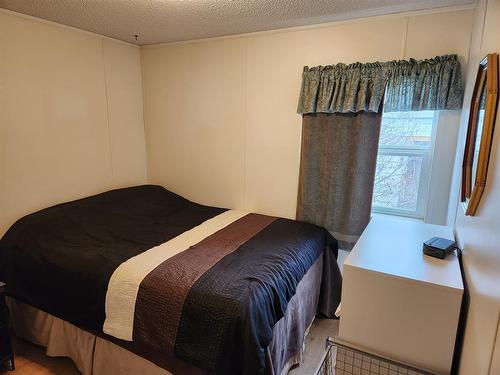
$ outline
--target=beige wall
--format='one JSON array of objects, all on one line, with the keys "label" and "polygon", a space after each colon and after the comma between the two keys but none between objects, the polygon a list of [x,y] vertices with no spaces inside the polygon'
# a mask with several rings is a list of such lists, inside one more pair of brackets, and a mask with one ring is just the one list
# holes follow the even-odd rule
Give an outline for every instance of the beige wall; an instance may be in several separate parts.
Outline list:
[{"label": "beige wall", "polygon": [[147,179],[142,107],[142,84],[139,48],[96,35],[6,12],[0,10],[0,235],[18,218],[32,211],[57,203],[125,185],[144,183]]},{"label": "beige wall", "polygon": [[[471,299],[461,371],[463,375],[475,374],[479,375],[488,374],[495,375],[500,373],[500,337],[496,339],[497,343],[496,354],[492,355],[495,340],[497,336],[500,307],[500,146],[500,113],[497,117],[490,162],[487,186],[475,217],[466,217],[459,203],[456,213],[456,236],[460,245],[464,251],[464,263],[471,295]],[[465,98],[461,121],[460,138],[457,155],[453,196],[456,204],[458,198],[461,162],[471,96],[479,61],[489,52],[500,52],[500,0],[480,0],[475,12],[473,31],[470,53],[470,68],[468,73]],[[497,359],[492,362],[492,357]]]},{"label": "beige wall", "polygon": [[425,58],[456,52],[465,63],[468,53],[472,10],[463,10],[443,13],[378,17],[302,29],[148,47],[142,49],[145,119],[150,182],[161,184],[193,200],[207,204],[238,208],[287,217],[295,216],[300,151],[301,119],[296,110],[303,65],[313,66],[344,62],[387,60],[403,58]]}]

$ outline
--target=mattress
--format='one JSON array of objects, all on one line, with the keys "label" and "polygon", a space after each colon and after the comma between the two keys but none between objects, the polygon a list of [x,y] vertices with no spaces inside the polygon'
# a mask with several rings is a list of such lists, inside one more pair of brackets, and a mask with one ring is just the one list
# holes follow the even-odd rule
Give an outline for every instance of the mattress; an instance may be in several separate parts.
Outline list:
[{"label": "mattress", "polygon": [[[203,375],[207,372],[174,358],[163,358],[162,364],[156,364],[135,353],[130,349],[111,341],[107,338],[90,333],[79,328],[66,321],[60,319],[40,310],[11,298],[7,298],[7,303],[10,309],[14,331],[17,336],[44,347],[48,356],[71,358],[77,367],[83,375],[107,375],[111,374],[130,375],[142,374],[155,375],[170,375],[174,374],[191,375]],[[284,317],[277,322],[273,329],[273,338],[266,351],[266,368],[268,373],[272,375],[285,375],[291,367],[299,366],[302,362],[305,346],[305,338],[314,318],[319,295],[319,287],[321,280],[323,259],[320,257],[308,271],[298,285],[296,294],[290,300]]]},{"label": "mattress", "polygon": [[291,220],[200,205],[189,201],[159,186],[146,185],[116,190],[49,208],[24,217],[14,224],[0,241],[0,280],[7,282],[7,294],[14,298],[137,353],[155,363],[162,365],[165,358],[176,358],[209,373],[228,374],[249,374],[270,373],[271,369],[266,364],[266,354],[273,337],[273,328],[284,316],[300,281],[320,256],[324,259],[319,305],[325,314],[332,316],[340,297],[340,274],[334,260],[337,254],[337,241],[323,228]]}]

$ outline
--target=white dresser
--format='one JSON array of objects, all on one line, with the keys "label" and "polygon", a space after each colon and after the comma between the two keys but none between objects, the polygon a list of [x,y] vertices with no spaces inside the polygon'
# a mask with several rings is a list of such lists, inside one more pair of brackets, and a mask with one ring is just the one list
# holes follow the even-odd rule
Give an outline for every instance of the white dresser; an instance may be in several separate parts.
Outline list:
[{"label": "white dresser", "polygon": [[344,263],[343,272],[342,302],[339,335],[340,340],[379,355],[440,374],[449,374],[451,366],[463,292],[463,286],[458,259],[454,254],[442,260],[427,256],[422,253],[422,243],[432,237],[441,237],[454,240],[451,227],[432,225],[413,220],[381,215],[376,215],[371,221]]}]

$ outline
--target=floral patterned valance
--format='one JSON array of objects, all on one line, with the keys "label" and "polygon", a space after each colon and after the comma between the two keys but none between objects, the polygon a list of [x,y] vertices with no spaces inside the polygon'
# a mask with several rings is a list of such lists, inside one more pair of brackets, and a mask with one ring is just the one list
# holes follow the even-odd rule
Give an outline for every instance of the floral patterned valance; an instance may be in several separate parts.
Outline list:
[{"label": "floral patterned valance", "polygon": [[310,68],[304,67],[302,84],[298,108],[299,114],[322,113],[379,112],[385,94],[384,110],[388,112],[397,111],[437,110],[460,109],[462,105],[463,89],[460,64],[456,55],[445,55],[426,60],[403,60],[380,63],[356,63],[348,65],[340,64]]}]

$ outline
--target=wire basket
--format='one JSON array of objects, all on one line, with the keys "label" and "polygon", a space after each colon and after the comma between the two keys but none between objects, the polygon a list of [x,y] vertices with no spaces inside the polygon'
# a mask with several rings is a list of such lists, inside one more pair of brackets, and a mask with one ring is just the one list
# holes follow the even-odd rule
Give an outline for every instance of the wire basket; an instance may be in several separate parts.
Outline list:
[{"label": "wire basket", "polygon": [[372,354],[364,352],[358,349],[355,349],[332,338],[327,338],[326,342],[327,348],[323,361],[317,375],[433,375],[432,373],[403,364]]}]

